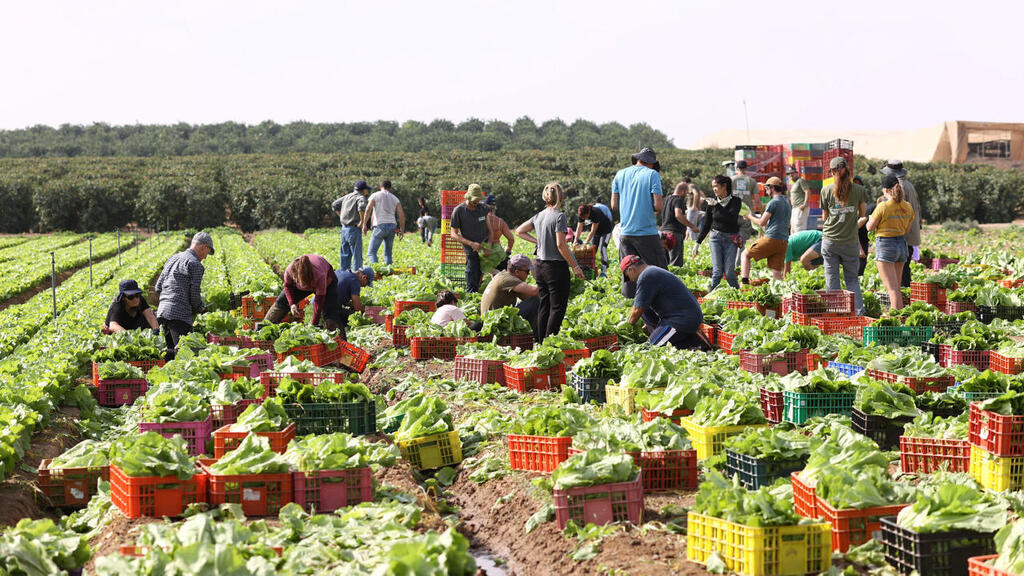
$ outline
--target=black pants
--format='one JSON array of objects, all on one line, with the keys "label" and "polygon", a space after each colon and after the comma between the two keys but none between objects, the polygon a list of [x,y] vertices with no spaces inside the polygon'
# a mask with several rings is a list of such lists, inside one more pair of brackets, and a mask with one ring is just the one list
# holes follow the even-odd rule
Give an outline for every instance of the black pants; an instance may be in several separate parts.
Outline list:
[{"label": "black pants", "polygon": [[[620,236],[619,256],[620,260],[628,255],[637,255],[648,265],[668,269],[668,256],[658,234],[643,236]],[[627,298],[634,299],[636,291],[636,283],[626,280],[624,275],[622,286],[622,294]]]},{"label": "black pants", "polygon": [[482,274],[478,252],[472,251],[466,253],[466,264],[465,268],[466,276],[466,292],[473,293],[479,292],[479,288]]},{"label": "black pants", "polygon": [[169,361],[175,358],[180,337],[193,331],[193,324],[180,320],[176,320],[159,318],[158,321],[164,334],[167,351],[165,357]]},{"label": "black pants", "polygon": [[668,250],[667,257],[668,261],[668,265],[673,266],[681,267],[685,265],[685,249],[684,240],[686,235],[685,230],[680,232],[672,231],[670,230],[674,235],[676,239],[675,243],[672,249]]},{"label": "black pants", "polygon": [[[901,287],[906,288],[910,288],[912,279],[911,274],[910,265],[912,261],[909,258],[908,261],[904,263],[901,280]],[[913,247],[908,245],[912,256],[913,251]]]},{"label": "black pants", "polygon": [[[337,278],[332,274],[327,288],[322,306],[322,317],[334,321],[344,336],[345,326],[347,322],[347,316],[343,316],[340,303],[337,282]],[[283,290],[277,298],[275,304],[286,309],[290,307],[286,294]],[[313,292],[296,289],[300,300],[309,296]]]},{"label": "black pants", "polygon": [[519,311],[519,316],[528,322],[532,329],[536,340],[540,342],[540,333],[538,329],[538,314],[540,303],[539,297],[531,297],[519,302],[516,306]]},{"label": "black pants", "polygon": [[539,337],[537,341],[541,341],[549,335],[558,333],[565,315],[569,299],[571,278],[568,265],[565,261],[557,260],[537,260],[535,273],[539,292],[538,327]]}]

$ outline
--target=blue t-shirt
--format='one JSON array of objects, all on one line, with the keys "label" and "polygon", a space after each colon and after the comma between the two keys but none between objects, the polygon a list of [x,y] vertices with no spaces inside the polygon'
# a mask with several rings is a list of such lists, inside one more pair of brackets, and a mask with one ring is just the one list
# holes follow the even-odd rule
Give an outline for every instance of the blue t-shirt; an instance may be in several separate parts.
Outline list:
[{"label": "blue t-shirt", "polygon": [[765,212],[770,212],[771,216],[765,230],[765,235],[770,238],[787,241],[789,237],[790,224],[791,206],[788,200],[785,196],[779,195],[773,198],[765,208]]},{"label": "blue t-shirt", "polygon": [[655,211],[653,207],[653,195],[662,195],[660,175],[653,169],[638,164],[618,171],[613,181],[611,193],[619,195],[619,207],[621,219],[621,234],[628,236],[640,236],[655,235],[659,233]]},{"label": "blue t-shirt", "polygon": [[700,307],[696,299],[679,277],[664,269],[649,265],[640,275],[637,282],[637,289],[634,301],[634,307],[651,310],[659,316],[661,323],[670,325],[683,333],[696,333],[703,319]]},{"label": "blue t-shirt", "polygon": [[361,284],[354,272],[347,270],[339,270],[334,273],[337,279],[339,304],[344,305],[348,305],[351,301],[353,295],[360,295]]}]

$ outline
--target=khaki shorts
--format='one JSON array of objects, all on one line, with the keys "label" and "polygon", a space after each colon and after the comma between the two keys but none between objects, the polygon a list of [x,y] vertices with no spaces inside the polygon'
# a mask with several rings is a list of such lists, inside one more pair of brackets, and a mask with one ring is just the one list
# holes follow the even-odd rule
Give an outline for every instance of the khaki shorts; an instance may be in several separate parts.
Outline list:
[{"label": "khaki shorts", "polygon": [[751,245],[747,250],[748,255],[751,261],[766,259],[769,268],[775,270],[783,270],[788,243],[789,242],[772,238],[761,238]]}]

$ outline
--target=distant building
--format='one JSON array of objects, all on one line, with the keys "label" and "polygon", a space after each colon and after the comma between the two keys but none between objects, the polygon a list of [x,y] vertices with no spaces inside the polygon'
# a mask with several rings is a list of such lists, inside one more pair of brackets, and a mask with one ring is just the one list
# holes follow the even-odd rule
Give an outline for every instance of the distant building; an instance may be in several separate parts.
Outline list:
[{"label": "distant building", "polygon": [[968,163],[984,163],[1000,165],[1017,165],[1024,164],[1024,123],[1006,123],[951,121],[946,122],[932,160],[939,162],[950,162],[955,164]]}]

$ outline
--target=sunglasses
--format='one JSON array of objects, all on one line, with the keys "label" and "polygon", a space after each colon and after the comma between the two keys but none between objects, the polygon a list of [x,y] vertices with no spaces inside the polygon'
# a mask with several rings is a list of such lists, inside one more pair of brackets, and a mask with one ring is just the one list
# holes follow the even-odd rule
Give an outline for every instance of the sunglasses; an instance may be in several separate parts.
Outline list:
[{"label": "sunglasses", "polygon": [[139,294],[135,294],[133,295],[125,295],[124,297],[127,299],[138,299],[142,296]]}]

